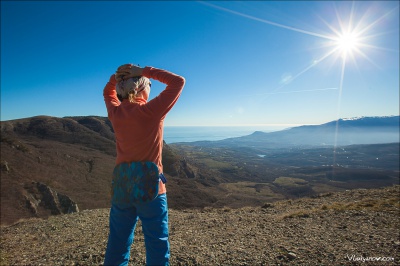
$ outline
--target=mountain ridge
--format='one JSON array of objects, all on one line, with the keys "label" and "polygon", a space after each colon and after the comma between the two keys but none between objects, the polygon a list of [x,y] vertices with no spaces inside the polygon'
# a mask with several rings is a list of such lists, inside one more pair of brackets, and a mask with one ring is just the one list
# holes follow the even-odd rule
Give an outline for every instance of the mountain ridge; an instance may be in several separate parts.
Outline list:
[{"label": "mountain ridge", "polygon": [[296,146],[313,146],[367,144],[387,143],[400,142],[399,135],[400,116],[391,116],[379,117],[365,117],[358,119],[340,119],[319,125],[305,125],[272,132],[268,132],[256,131],[249,135],[221,140],[213,141],[201,141],[191,142],[192,145],[230,146],[234,147],[253,146],[257,146],[261,148],[276,148]]}]

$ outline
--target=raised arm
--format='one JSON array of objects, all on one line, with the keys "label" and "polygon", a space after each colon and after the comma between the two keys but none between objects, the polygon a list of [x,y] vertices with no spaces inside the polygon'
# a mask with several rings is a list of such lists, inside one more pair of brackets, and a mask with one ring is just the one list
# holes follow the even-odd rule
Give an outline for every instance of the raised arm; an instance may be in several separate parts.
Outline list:
[{"label": "raised arm", "polygon": [[183,77],[165,70],[155,68],[151,67],[145,67],[143,70],[142,75],[148,78],[154,79],[159,81],[167,85],[165,89],[156,97],[150,101],[146,104],[146,108],[153,114],[159,116],[162,120],[174,105],[178,99],[182,91],[185,84],[185,80]]},{"label": "raised arm", "polygon": [[105,102],[108,113],[109,115],[111,109],[116,107],[120,105],[120,102],[117,96],[116,89],[117,80],[116,79],[114,73],[110,78],[103,91],[104,100]]}]

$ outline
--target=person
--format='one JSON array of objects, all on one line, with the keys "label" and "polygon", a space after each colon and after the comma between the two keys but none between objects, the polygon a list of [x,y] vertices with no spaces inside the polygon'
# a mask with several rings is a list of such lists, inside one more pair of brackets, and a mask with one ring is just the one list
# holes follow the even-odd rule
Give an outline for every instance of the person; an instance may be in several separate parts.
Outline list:
[{"label": "person", "polygon": [[[126,64],[119,67],[116,72],[110,78],[104,89],[103,94],[107,111],[115,133],[117,155],[115,163],[151,161],[157,165],[159,173],[163,173],[162,157],[163,137],[163,128],[164,120],[167,114],[178,100],[185,84],[185,78],[165,70],[152,67],[142,67],[131,64]],[[141,222],[145,240],[146,256],[146,265],[169,265],[170,249],[168,237],[168,209],[165,183],[160,180],[158,195],[154,200],[146,203],[135,203],[133,207],[123,208],[114,204],[111,205],[109,220],[109,236],[105,256],[104,265],[128,265],[130,254],[130,249],[134,239],[134,231],[139,218]],[[166,84],[166,88],[157,96],[149,101],[151,83],[150,78]]]}]

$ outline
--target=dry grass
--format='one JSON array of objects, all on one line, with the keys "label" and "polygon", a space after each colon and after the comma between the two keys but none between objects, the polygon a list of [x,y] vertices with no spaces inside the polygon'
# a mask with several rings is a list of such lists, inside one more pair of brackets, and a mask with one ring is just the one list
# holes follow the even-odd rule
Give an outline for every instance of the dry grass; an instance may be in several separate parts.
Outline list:
[{"label": "dry grass", "polygon": [[199,162],[200,163],[206,165],[208,168],[217,170],[224,169],[228,169],[232,167],[231,164],[215,160],[214,160],[210,158],[203,158],[198,160]]},{"label": "dry grass", "polygon": [[284,176],[278,178],[277,177],[273,183],[280,186],[288,187],[292,187],[308,185],[308,182],[305,180],[300,178],[286,177],[282,177]]},{"label": "dry grass", "polygon": [[283,214],[282,219],[295,218],[308,218],[312,216],[310,215],[316,211],[314,210],[298,210],[300,211],[295,211],[284,215]]},{"label": "dry grass", "polygon": [[336,202],[329,205],[324,205],[320,208],[323,210],[344,211],[355,210],[359,210],[380,211],[384,211],[388,209],[392,209],[393,207],[398,208],[400,207],[400,203],[398,198],[394,198],[382,199],[378,200],[374,199],[366,199],[364,200],[347,203]]},{"label": "dry grass", "polygon": [[321,206],[308,209],[293,210],[281,216],[282,219],[295,218],[308,218],[315,214],[317,214],[326,211],[340,212],[353,211],[363,211],[384,212],[390,210],[397,209],[399,212],[400,204],[399,197],[391,197],[387,198],[376,199],[372,198],[368,198],[357,201],[351,202],[333,202],[329,204],[324,204]]},{"label": "dry grass", "polygon": [[270,187],[270,184],[266,183],[244,182],[237,182],[233,183],[225,183],[220,185],[233,193],[239,193],[249,195],[256,195],[266,197],[272,197],[281,198],[279,194],[273,192]]}]

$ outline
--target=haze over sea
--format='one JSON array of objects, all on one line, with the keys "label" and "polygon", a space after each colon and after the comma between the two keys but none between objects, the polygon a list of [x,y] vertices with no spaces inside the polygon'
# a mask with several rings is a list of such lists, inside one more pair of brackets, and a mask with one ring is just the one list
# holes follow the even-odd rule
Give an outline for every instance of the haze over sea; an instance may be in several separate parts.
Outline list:
[{"label": "haze over sea", "polygon": [[164,131],[164,139],[167,144],[182,142],[207,141],[213,141],[220,140],[228,138],[244,136],[249,135],[256,131],[270,132],[277,131],[287,128],[292,126],[284,126],[280,125],[274,126],[267,126],[261,125],[259,126],[165,126]]}]

